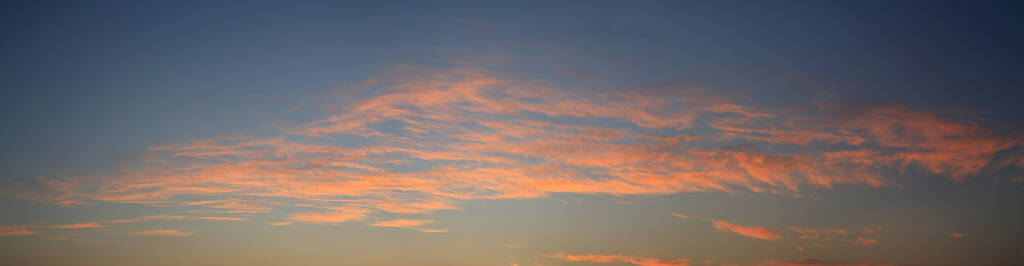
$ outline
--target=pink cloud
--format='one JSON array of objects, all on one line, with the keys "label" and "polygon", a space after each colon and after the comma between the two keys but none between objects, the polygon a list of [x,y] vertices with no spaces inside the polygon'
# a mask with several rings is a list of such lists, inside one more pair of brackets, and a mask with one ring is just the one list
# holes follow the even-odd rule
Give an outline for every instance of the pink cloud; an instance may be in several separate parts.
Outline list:
[{"label": "pink cloud", "polygon": [[[737,96],[715,94],[711,91],[687,89],[659,91],[637,89],[601,92],[556,88],[550,82],[516,78],[481,69],[406,67],[373,78],[376,89],[351,99],[316,121],[287,127],[275,137],[219,137],[153,146],[147,152],[148,164],[90,176],[36,179],[38,189],[12,190],[14,196],[62,204],[108,202],[196,208],[209,213],[268,213],[281,206],[344,211],[292,213],[290,221],[333,224],[360,219],[377,212],[421,214],[454,209],[467,200],[540,198],[556,193],[630,195],[656,195],[708,191],[768,193],[801,197],[806,189],[851,185],[874,187],[901,185],[888,172],[912,167],[958,180],[974,176],[1000,153],[1022,142],[1019,136],[1002,134],[982,124],[903,106],[857,106],[824,104],[816,112],[760,107]],[[714,223],[716,229],[759,239],[780,239],[780,233],[765,228],[741,226],[722,221]],[[312,139],[355,135],[367,139],[365,146],[326,144]],[[808,239],[839,232],[793,231]],[[704,125],[711,131],[698,136],[681,130]],[[736,140],[753,143],[750,147],[721,145]],[[598,121],[612,121],[623,126],[609,126]],[[394,129],[382,130],[380,124],[394,125]],[[108,223],[145,221],[127,219]],[[1011,163],[1004,167],[1018,167],[1023,164]]]},{"label": "pink cloud", "polygon": [[103,227],[103,225],[95,222],[91,222],[87,223],[66,224],[62,225],[53,225],[49,226],[50,228],[65,229],[75,229],[96,228]]},{"label": "pink cloud", "polygon": [[870,246],[874,245],[878,243],[878,241],[874,239],[871,239],[860,237],[853,242],[854,245],[863,246]]},{"label": "pink cloud", "polygon": [[851,262],[834,262],[819,260],[809,259],[811,260],[791,261],[773,261],[756,264],[759,266],[895,266],[899,264],[877,263]]},{"label": "pink cloud", "polygon": [[383,221],[371,224],[372,226],[383,227],[389,227],[404,228],[433,233],[447,232],[447,229],[437,229],[419,228],[422,226],[428,224],[436,222],[432,220],[419,220],[399,219],[395,220]]},{"label": "pink cloud", "polygon": [[671,259],[663,259],[649,258],[637,256],[630,256],[619,254],[608,255],[600,254],[567,254],[562,252],[544,256],[571,262],[613,263],[625,263],[642,266],[689,266],[689,259],[685,258]]},{"label": "pink cloud", "polygon": [[884,230],[884,227],[880,226],[871,226],[863,228],[863,231],[868,234],[874,234],[883,230]]},{"label": "pink cloud", "polygon": [[195,219],[203,220],[207,220],[226,221],[245,221],[246,219],[247,218],[235,217],[196,217]]},{"label": "pink cloud", "polygon": [[355,220],[361,220],[365,218],[366,211],[360,210],[345,210],[347,211],[319,212],[315,212],[295,213],[290,215],[289,219],[294,221],[317,224],[335,224]]},{"label": "pink cloud", "polygon": [[132,235],[149,236],[190,236],[195,234],[195,232],[184,232],[177,230],[170,229],[166,230],[147,230],[131,232],[125,232],[120,234]]},{"label": "pink cloud", "polygon": [[186,216],[160,214],[162,215],[155,215],[143,216],[127,219],[121,219],[100,221],[99,223],[132,223],[145,222],[155,220],[181,220],[186,218]]},{"label": "pink cloud", "polygon": [[848,230],[839,228],[823,229],[817,229],[799,226],[788,226],[790,230],[799,234],[799,238],[804,239],[813,239],[818,238],[822,235],[846,235]]},{"label": "pink cloud", "polygon": [[28,235],[32,235],[39,234],[40,232],[32,230],[27,229],[27,226],[0,226],[0,236],[7,236]]},{"label": "pink cloud", "polygon": [[724,221],[715,221],[713,224],[716,230],[718,231],[735,233],[740,235],[752,238],[768,240],[782,239],[782,235],[775,231],[767,228],[756,226],[743,226]]},{"label": "pink cloud", "polygon": [[949,233],[948,235],[953,238],[960,238],[965,237],[968,235],[965,233]]}]

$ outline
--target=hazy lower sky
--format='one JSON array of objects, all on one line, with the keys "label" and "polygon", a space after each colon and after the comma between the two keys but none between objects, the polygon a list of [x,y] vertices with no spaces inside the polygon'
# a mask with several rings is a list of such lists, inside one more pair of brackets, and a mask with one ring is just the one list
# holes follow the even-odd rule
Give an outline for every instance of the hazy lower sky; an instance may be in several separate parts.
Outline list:
[{"label": "hazy lower sky", "polygon": [[409,1],[5,1],[0,6],[0,264],[12,265],[807,265],[1024,265],[1024,107],[1024,21],[1020,2],[926,1]]}]

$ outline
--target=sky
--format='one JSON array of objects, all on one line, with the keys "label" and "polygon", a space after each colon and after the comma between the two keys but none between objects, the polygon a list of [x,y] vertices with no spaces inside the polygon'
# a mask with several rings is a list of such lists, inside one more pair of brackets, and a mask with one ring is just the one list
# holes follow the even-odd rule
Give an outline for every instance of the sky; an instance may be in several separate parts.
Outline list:
[{"label": "sky", "polygon": [[0,8],[0,258],[12,265],[637,265],[1024,265],[1024,117],[1023,4],[1011,1],[367,1],[3,1]]}]

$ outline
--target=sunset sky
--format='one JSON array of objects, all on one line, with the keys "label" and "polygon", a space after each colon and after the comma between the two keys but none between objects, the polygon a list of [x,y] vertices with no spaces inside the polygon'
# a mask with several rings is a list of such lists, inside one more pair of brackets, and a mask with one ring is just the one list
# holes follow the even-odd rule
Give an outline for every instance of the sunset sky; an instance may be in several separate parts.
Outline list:
[{"label": "sunset sky", "polygon": [[615,266],[748,265],[1024,265],[1024,15],[1020,1],[992,2],[952,1],[466,1],[3,1],[0,11],[0,265],[517,265]]}]

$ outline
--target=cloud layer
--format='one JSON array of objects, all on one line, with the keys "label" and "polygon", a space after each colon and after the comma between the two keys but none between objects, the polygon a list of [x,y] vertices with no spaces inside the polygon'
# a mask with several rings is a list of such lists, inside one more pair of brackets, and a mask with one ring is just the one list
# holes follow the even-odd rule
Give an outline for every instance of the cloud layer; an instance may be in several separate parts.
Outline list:
[{"label": "cloud layer", "polygon": [[689,266],[689,259],[685,258],[671,259],[660,259],[635,256],[630,256],[619,254],[610,255],[600,254],[574,254],[558,253],[545,256],[571,262],[613,263],[625,263],[642,266]]},{"label": "cloud layer", "polygon": [[[1024,167],[1024,159],[1017,155],[1021,138],[966,114],[929,111],[902,105],[860,105],[820,103],[813,106],[781,107],[757,106],[742,95],[664,85],[609,91],[563,89],[551,82],[507,75],[480,69],[456,69],[404,66],[346,89],[345,97],[324,118],[287,127],[275,136],[221,137],[154,146],[142,162],[105,175],[46,177],[26,189],[9,189],[9,195],[67,205],[110,202],[172,207],[189,206],[221,213],[267,213],[282,205],[314,209],[290,214],[288,220],[304,223],[335,224],[373,217],[374,213],[418,214],[455,209],[465,200],[538,198],[557,193],[632,195],[703,191],[771,193],[805,198],[807,188],[827,189],[840,184],[875,187],[902,186],[899,180],[886,174],[892,171],[919,171],[960,181],[992,168]],[[778,231],[716,220],[714,228],[754,238],[780,239]],[[790,228],[806,240],[843,231]],[[242,218],[205,217],[200,219],[237,220]],[[91,224],[71,224],[64,228],[87,227]],[[871,246],[870,239],[857,242]]]}]

